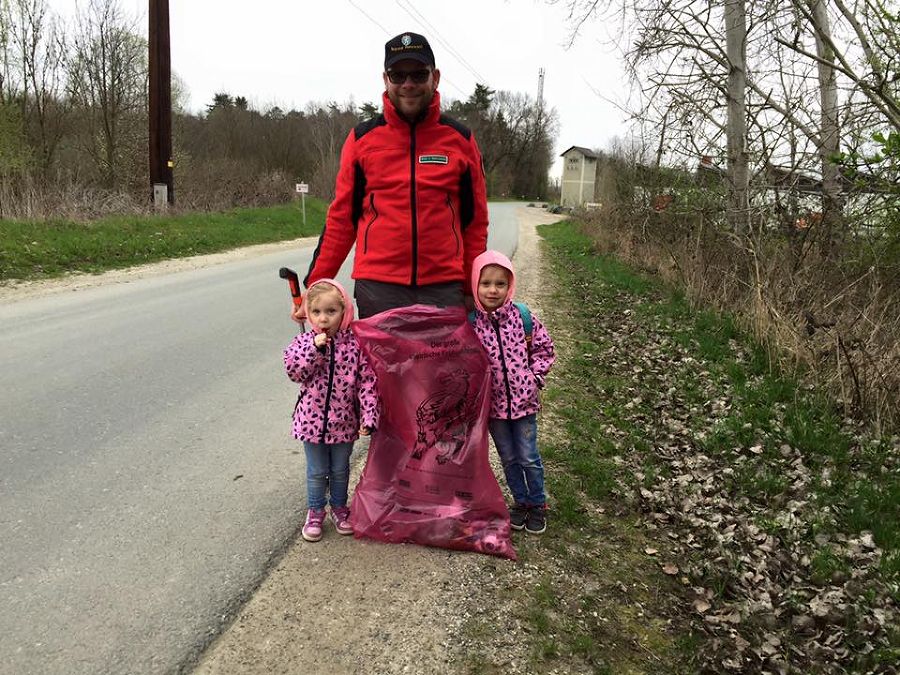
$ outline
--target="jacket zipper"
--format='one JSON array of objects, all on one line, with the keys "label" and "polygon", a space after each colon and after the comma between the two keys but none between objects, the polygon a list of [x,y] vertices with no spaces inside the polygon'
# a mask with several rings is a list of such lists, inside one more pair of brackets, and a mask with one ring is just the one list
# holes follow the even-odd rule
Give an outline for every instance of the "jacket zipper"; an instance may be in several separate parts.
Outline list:
[{"label": "jacket zipper", "polygon": [[417,249],[418,245],[417,238],[417,211],[416,188],[416,142],[415,131],[416,123],[411,123],[410,128],[411,144],[410,142],[411,192],[411,238],[412,254],[411,277],[410,285],[414,287],[417,285],[417,260],[418,256]]},{"label": "jacket zipper", "polygon": [[329,366],[329,371],[328,380],[323,417],[323,425],[320,442],[324,445],[328,426],[328,419],[333,387],[333,383],[335,364],[335,346],[333,337],[330,344]]},{"label": "jacket zipper", "polygon": [[456,255],[459,255],[460,243],[459,234],[457,233],[456,226],[456,216],[455,211],[453,208],[451,197],[447,195],[446,199],[448,207],[450,211],[451,215],[451,231],[453,232],[456,243]]},{"label": "jacket zipper", "polygon": [[374,199],[374,193],[370,193],[370,209],[373,213],[371,220],[367,224],[364,237],[364,253],[366,253],[368,248],[368,240],[369,232],[371,227],[374,223],[377,218],[378,214],[375,208]]},{"label": "jacket zipper", "polygon": [[499,327],[499,323],[495,317],[490,317],[490,321],[496,333],[498,341],[498,348],[504,380],[507,397],[507,406],[508,418],[512,420],[511,391],[511,387],[509,382],[508,369],[506,364],[501,335]]}]

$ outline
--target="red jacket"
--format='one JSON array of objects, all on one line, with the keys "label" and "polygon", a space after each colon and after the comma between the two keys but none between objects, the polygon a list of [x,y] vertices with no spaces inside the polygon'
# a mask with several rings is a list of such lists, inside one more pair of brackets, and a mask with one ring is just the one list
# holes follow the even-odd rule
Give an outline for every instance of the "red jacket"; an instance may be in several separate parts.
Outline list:
[{"label": "red jacket", "polygon": [[469,280],[472,261],[486,249],[488,219],[485,183],[480,152],[471,130],[440,113],[440,95],[436,92],[424,118],[413,126],[400,117],[385,93],[383,97],[384,113],[353,128],[344,143],[336,185],[336,195],[328,210],[325,226],[303,285],[308,286],[320,278],[334,278],[354,243],[356,247],[352,278],[415,286],[456,281],[462,282],[466,294],[471,294]]}]

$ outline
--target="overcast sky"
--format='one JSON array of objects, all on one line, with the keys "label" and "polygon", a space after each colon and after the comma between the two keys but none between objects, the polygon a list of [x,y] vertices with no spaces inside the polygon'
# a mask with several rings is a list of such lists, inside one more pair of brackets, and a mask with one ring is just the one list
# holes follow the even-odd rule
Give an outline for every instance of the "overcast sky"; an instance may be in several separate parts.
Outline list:
[{"label": "overcast sky", "polygon": [[[573,145],[602,149],[612,137],[626,134],[622,113],[594,92],[592,88],[617,101],[625,99],[625,83],[618,60],[606,43],[604,27],[597,22],[585,26],[582,35],[572,48],[566,49],[569,33],[564,1],[554,6],[537,0],[479,0],[473,1],[399,0],[256,0],[249,2],[214,0],[170,0],[172,68],[188,89],[188,109],[201,112],[217,91],[246,96],[254,108],[265,110],[275,104],[284,109],[303,108],[308,102],[347,101],[380,103],[384,42],[404,30],[422,33],[430,40],[442,76],[440,91],[444,98],[467,99],[477,82],[486,82],[492,89],[537,94],[539,68],[545,68],[544,100],[558,111],[560,126],[556,155]],[[148,0],[119,0],[124,12],[139,19],[138,29],[146,35]],[[54,10],[71,16],[77,0],[47,0]]]}]

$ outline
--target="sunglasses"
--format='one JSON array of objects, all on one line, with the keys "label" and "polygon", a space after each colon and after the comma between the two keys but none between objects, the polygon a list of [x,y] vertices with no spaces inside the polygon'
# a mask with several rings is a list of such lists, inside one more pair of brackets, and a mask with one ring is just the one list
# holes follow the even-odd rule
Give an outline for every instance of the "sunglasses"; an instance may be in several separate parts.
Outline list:
[{"label": "sunglasses", "polygon": [[396,84],[404,84],[409,77],[416,84],[422,84],[426,82],[431,74],[431,69],[421,69],[410,71],[388,71],[387,75],[391,83]]}]

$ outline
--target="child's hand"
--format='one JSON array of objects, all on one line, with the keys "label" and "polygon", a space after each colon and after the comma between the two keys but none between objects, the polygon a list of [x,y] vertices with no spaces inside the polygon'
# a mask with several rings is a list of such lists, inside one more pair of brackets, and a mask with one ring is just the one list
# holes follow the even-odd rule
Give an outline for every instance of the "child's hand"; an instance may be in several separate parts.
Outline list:
[{"label": "child's hand", "polygon": [[362,436],[368,436],[370,435],[372,431],[373,430],[366,426],[361,426],[359,430],[359,434]]},{"label": "child's hand", "polygon": [[328,337],[326,333],[317,333],[314,338],[314,345],[318,348],[324,348],[328,341]]}]

